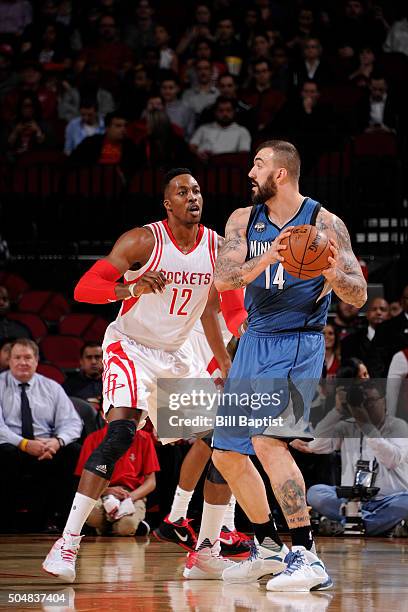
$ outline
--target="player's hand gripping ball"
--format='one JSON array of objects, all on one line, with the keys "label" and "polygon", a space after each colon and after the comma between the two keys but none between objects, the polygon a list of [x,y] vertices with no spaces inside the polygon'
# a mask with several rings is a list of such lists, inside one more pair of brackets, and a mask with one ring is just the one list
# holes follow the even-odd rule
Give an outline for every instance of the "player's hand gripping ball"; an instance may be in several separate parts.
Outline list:
[{"label": "player's hand gripping ball", "polygon": [[287,244],[287,249],[281,251],[281,255],[285,258],[282,264],[286,271],[293,276],[302,279],[310,279],[321,275],[322,271],[330,266],[328,259],[332,254],[330,246],[330,241],[324,232],[318,231],[316,227],[311,225],[301,225],[293,228],[289,237],[283,239],[282,244]]}]

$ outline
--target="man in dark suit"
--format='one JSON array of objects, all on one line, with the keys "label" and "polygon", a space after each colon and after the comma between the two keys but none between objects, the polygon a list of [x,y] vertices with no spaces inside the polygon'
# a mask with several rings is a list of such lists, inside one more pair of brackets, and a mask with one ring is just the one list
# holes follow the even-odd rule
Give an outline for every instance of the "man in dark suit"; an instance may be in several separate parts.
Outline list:
[{"label": "man in dark suit", "polygon": [[366,96],[363,97],[359,106],[356,110],[356,119],[358,123],[357,129],[361,132],[365,132],[386,131],[386,132],[395,131],[398,121],[398,106],[393,96],[389,94],[387,81],[383,75],[379,74],[371,74],[369,88]]},{"label": "man in dark suit", "polygon": [[376,297],[371,300],[368,307],[366,315],[367,321],[367,326],[345,337],[341,342],[341,351],[342,363],[354,357],[362,360],[365,364],[371,376],[375,375],[372,369],[372,348],[376,330],[380,324],[389,319],[389,304],[384,298]]},{"label": "man in dark suit", "polygon": [[402,312],[398,316],[394,317],[378,326],[373,344],[373,359],[375,359],[375,368],[372,374],[377,377],[386,377],[392,357],[397,352],[408,348],[408,285],[406,285],[403,290],[401,297]]}]

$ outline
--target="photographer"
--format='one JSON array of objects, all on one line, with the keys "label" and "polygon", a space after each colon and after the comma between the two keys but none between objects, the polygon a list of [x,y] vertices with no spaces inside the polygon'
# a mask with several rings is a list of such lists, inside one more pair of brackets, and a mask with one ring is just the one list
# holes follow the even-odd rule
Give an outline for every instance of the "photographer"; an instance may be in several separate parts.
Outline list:
[{"label": "photographer", "polygon": [[[408,536],[407,526],[408,520],[408,425],[403,420],[387,415],[384,393],[380,386],[372,380],[351,383],[347,388],[343,381],[337,386],[335,406],[315,428],[316,439],[309,443],[296,440],[291,445],[304,452],[323,454],[341,450],[342,468],[341,485],[350,487],[356,483],[360,464],[365,462],[369,485],[379,487],[378,494],[367,501],[362,498],[362,518],[367,535],[380,535],[397,526],[395,533]],[[348,499],[337,497],[335,486],[315,485],[309,489],[307,499],[312,508],[332,521],[337,521],[339,525],[335,532],[340,533],[345,520],[341,513],[341,507]]]}]

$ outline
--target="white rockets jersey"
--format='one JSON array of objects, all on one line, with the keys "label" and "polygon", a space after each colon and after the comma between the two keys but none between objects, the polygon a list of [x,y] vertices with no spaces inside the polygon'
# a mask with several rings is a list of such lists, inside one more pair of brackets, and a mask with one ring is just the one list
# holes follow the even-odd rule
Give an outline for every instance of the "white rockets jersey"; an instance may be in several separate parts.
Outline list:
[{"label": "white rockets jersey", "polygon": [[136,282],[147,271],[161,271],[172,282],[165,287],[163,293],[154,293],[144,294],[137,298],[130,298],[124,301],[114,325],[123,333],[142,345],[167,351],[175,351],[184,344],[196,321],[200,318],[205,307],[213,280],[215,261],[217,253],[217,233],[200,224],[196,242],[193,248],[186,255],[180,250],[166,220],[146,225],[151,230],[155,239],[155,244],[150,257],[146,264],[136,271],[127,271],[124,276],[126,283]]},{"label": "white rockets jersey", "polygon": [[[226,324],[224,317],[221,311],[218,314],[219,322],[224,343],[226,345],[229,343],[233,336],[233,335],[229,330]],[[194,325],[193,330],[196,332],[201,333],[204,337],[204,341],[207,342],[205,336],[203,327],[200,318]]]}]

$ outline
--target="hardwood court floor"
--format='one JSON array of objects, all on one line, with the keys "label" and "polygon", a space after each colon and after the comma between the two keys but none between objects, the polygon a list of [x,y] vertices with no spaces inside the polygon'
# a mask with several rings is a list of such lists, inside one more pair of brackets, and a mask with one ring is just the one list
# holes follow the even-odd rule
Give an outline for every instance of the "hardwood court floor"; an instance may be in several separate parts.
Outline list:
[{"label": "hardwood court floor", "polygon": [[[53,611],[68,610],[108,612],[115,611],[233,612],[276,610],[282,612],[369,612],[380,611],[391,612],[408,610],[408,540],[333,538],[319,538],[318,550],[328,567],[335,584],[331,591],[312,594],[266,593],[264,580],[260,585],[225,585],[220,581],[183,581],[182,574],[185,554],[178,546],[141,538],[85,538],[81,548],[75,585],[61,585],[40,570],[41,562],[55,538],[37,535],[29,536],[0,536],[0,610],[13,610],[7,602],[7,594],[27,591],[53,594],[65,591],[73,602],[71,608],[36,605],[38,609]],[[14,610],[34,609],[21,602]]]}]

